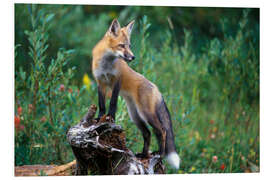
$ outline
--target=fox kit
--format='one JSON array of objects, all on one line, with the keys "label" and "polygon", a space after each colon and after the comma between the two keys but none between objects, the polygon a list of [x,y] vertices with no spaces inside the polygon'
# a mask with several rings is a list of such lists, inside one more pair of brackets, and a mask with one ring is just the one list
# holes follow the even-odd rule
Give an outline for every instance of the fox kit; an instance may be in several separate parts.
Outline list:
[{"label": "fox kit", "polygon": [[119,94],[125,99],[130,117],[142,133],[144,141],[144,145],[142,153],[136,155],[140,157],[147,157],[149,152],[149,148],[151,136],[149,129],[147,128],[147,124],[153,127],[153,130],[158,140],[159,148],[158,152],[162,158],[165,154],[168,161],[174,168],[179,169],[180,159],[176,151],[174,140],[174,135],[172,129],[172,125],[169,112],[165,102],[161,94],[155,84],[146,79],[143,75],[139,74],[129,67],[127,63],[135,59],[135,57],[130,49],[130,37],[134,22],[133,20],[125,27],[121,28],[119,23],[115,18],[104,36],[93,49],[92,53],[93,57],[92,66],[92,72],[98,84],[99,118],[106,113],[105,102],[105,97],[107,90],[111,90],[112,92],[109,108],[108,115],[115,119],[115,115],[117,107],[117,99]]}]

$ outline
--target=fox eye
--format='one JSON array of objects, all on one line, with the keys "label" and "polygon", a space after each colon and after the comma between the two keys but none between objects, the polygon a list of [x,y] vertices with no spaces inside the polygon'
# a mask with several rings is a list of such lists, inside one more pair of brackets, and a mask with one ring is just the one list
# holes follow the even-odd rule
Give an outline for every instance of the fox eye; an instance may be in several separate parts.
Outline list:
[{"label": "fox eye", "polygon": [[121,48],[125,48],[125,44],[119,44],[118,46]]}]

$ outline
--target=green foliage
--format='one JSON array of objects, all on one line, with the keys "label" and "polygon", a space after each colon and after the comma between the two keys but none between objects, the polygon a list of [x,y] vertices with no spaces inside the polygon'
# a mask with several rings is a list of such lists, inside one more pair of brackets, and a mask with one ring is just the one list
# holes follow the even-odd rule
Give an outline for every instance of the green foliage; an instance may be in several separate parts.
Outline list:
[{"label": "green foliage", "polygon": [[[16,126],[15,137],[15,165],[43,163],[44,164],[69,162],[74,158],[65,138],[65,134],[69,127],[77,123],[91,103],[97,104],[97,97],[96,84],[89,80],[87,75],[90,71],[91,49],[102,37],[113,18],[119,17],[120,22],[127,22],[135,17],[136,23],[131,39],[132,49],[136,57],[129,65],[157,85],[162,93],[170,111],[172,119],[176,146],[182,161],[179,172],[168,168],[168,173],[208,173],[231,172],[247,172],[254,171],[259,165],[259,36],[258,14],[257,9],[199,8],[142,7],[46,5],[15,5],[15,20],[17,24],[15,34],[15,99],[16,117],[20,118],[20,126]],[[142,151],[143,141],[141,134],[129,117],[124,100],[120,96],[116,118],[118,124],[122,125],[126,134],[128,147],[137,152]],[[158,146],[153,134],[151,149],[153,152]],[[19,21],[21,17],[25,18],[24,22]],[[62,47],[75,50],[66,50]]]},{"label": "green foliage", "polygon": [[[15,151],[15,163],[18,165],[33,163],[62,163],[71,159],[65,159],[67,154],[70,154],[70,149],[65,140],[65,134],[73,122],[73,119],[77,121],[83,107],[83,102],[80,98],[79,94],[83,94],[83,88],[80,90],[76,87],[71,86],[70,81],[73,77],[75,68],[70,68],[65,71],[63,69],[69,61],[74,50],[59,49],[57,53],[56,59],[49,59],[45,53],[49,45],[47,44],[49,36],[47,27],[54,15],[50,14],[45,15],[42,10],[35,14],[36,6],[32,4],[31,9],[32,31],[25,31],[29,41],[30,46],[29,51],[29,55],[31,59],[31,69],[28,75],[20,66],[19,72],[15,72],[16,90],[15,98],[16,106],[22,108],[23,113],[16,112],[20,119],[20,126],[16,128]],[[49,61],[48,67],[44,64],[47,60]]]}]

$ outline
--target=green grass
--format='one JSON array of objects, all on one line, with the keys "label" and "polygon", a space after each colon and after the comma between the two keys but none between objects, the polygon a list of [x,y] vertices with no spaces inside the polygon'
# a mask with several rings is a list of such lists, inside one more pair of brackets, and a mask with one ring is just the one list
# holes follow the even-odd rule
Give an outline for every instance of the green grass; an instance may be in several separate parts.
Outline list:
[{"label": "green grass", "polygon": [[[200,37],[193,34],[190,30],[184,29],[182,43],[177,42],[174,30],[164,26],[160,27],[158,34],[162,34],[162,40],[153,37],[150,31],[151,27],[156,25],[149,21],[146,16],[136,20],[140,26],[132,36],[132,48],[137,58],[129,65],[138,72],[157,85],[162,93],[171,113],[177,151],[182,161],[180,168],[177,172],[166,165],[168,173],[221,173],[252,172],[257,171],[260,164],[259,109],[259,64],[258,27],[250,28],[250,10],[243,10],[240,22],[234,26],[229,23],[230,19],[219,20],[222,36],[213,38],[209,36],[206,41],[200,41]],[[56,46],[51,41],[52,32],[56,32],[59,14],[51,15],[44,9],[30,5],[32,23],[31,28],[25,28],[26,32],[23,36],[28,39],[26,44],[16,45],[15,58],[15,116],[20,119],[20,123],[16,119],[15,142],[15,165],[32,164],[59,164],[68,162],[74,159],[72,152],[66,140],[65,133],[72,126],[79,122],[91,104],[97,104],[97,89],[96,84],[89,74],[90,82],[77,77],[85,67],[85,61],[76,66],[78,54],[83,53],[81,47],[85,47],[88,41],[93,46],[101,35],[90,38],[95,34],[90,34],[84,39],[80,39],[78,31],[74,31],[69,38],[75,38],[77,43],[71,50],[49,48]],[[118,124],[122,125],[127,137],[127,145],[134,152],[141,152],[143,143],[142,135],[128,116],[126,105],[124,101],[120,96],[116,118]],[[59,28],[69,22],[75,22],[72,18],[81,17],[78,6],[74,12],[66,15],[61,21]],[[98,19],[99,23],[105,21],[100,26],[96,25],[92,31],[105,32],[109,18],[102,14]],[[23,66],[21,60],[28,52],[32,52],[29,56],[28,65]],[[155,151],[157,147],[157,143],[153,134],[150,150]],[[94,23],[95,17],[87,21],[83,21],[88,28]],[[193,46],[199,41],[202,45],[199,51]],[[81,28],[82,24],[77,24],[74,29]],[[236,33],[230,33],[228,29],[234,29]],[[217,161],[212,159],[217,157]]]}]

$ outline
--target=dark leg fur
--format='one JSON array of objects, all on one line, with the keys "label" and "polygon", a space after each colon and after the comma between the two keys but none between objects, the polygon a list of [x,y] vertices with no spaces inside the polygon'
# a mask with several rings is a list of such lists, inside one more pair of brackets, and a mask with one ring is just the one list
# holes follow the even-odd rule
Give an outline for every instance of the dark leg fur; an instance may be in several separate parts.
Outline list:
[{"label": "dark leg fur", "polygon": [[115,114],[117,110],[117,102],[120,89],[121,86],[120,81],[121,80],[117,81],[113,89],[112,93],[112,97],[111,97],[109,109],[108,116],[111,116],[114,120],[115,118]]},{"label": "dark leg fur", "polygon": [[149,149],[151,137],[151,133],[147,127],[146,123],[143,120],[139,115],[133,101],[130,99],[126,99],[126,102],[128,107],[128,111],[131,118],[135,124],[141,132],[143,136],[144,142],[144,144],[143,149],[141,153],[137,153],[136,156],[140,158],[145,158],[149,156]]},{"label": "dark leg fur", "polygon": [[148,151],[149,153],[149,149],[151,137],[151,133],[144,122],[139,118],[141,117],[137,117],[140,119],[134,122],[142,133],[144,141],[144,144],[142,153],[140,153],[136,154],[136,156],[141,158],[145,158],[149,156]]},{"label": "dark leg fur", "polygon": [[166,132],[164,128],[163,127],[163,126],[155,115],[149,116],[151,115],[146,116],[148,117],[148,122],[153,128],[153,130],[157,138],[159,146],[159,148],[158,155],[159,153],[162,158],[165,154],[165,146],[166,136]]},{"label": "dark leg fur", "polygon": [[[165,145],[166,131],[158,129],[153,128],[155,134],[158,140],[159,150],[157,153],[160,154],[160,155],[162,158],[165,154]],[[155,155],[155,152],[154,153]]]},{"label": "dark leg fur", "polygon": [[98,87],[98,95],[99,109],[98,119],[102,117],[106,112],[105,99],[105,95],[102,91],[100,87]]}]

